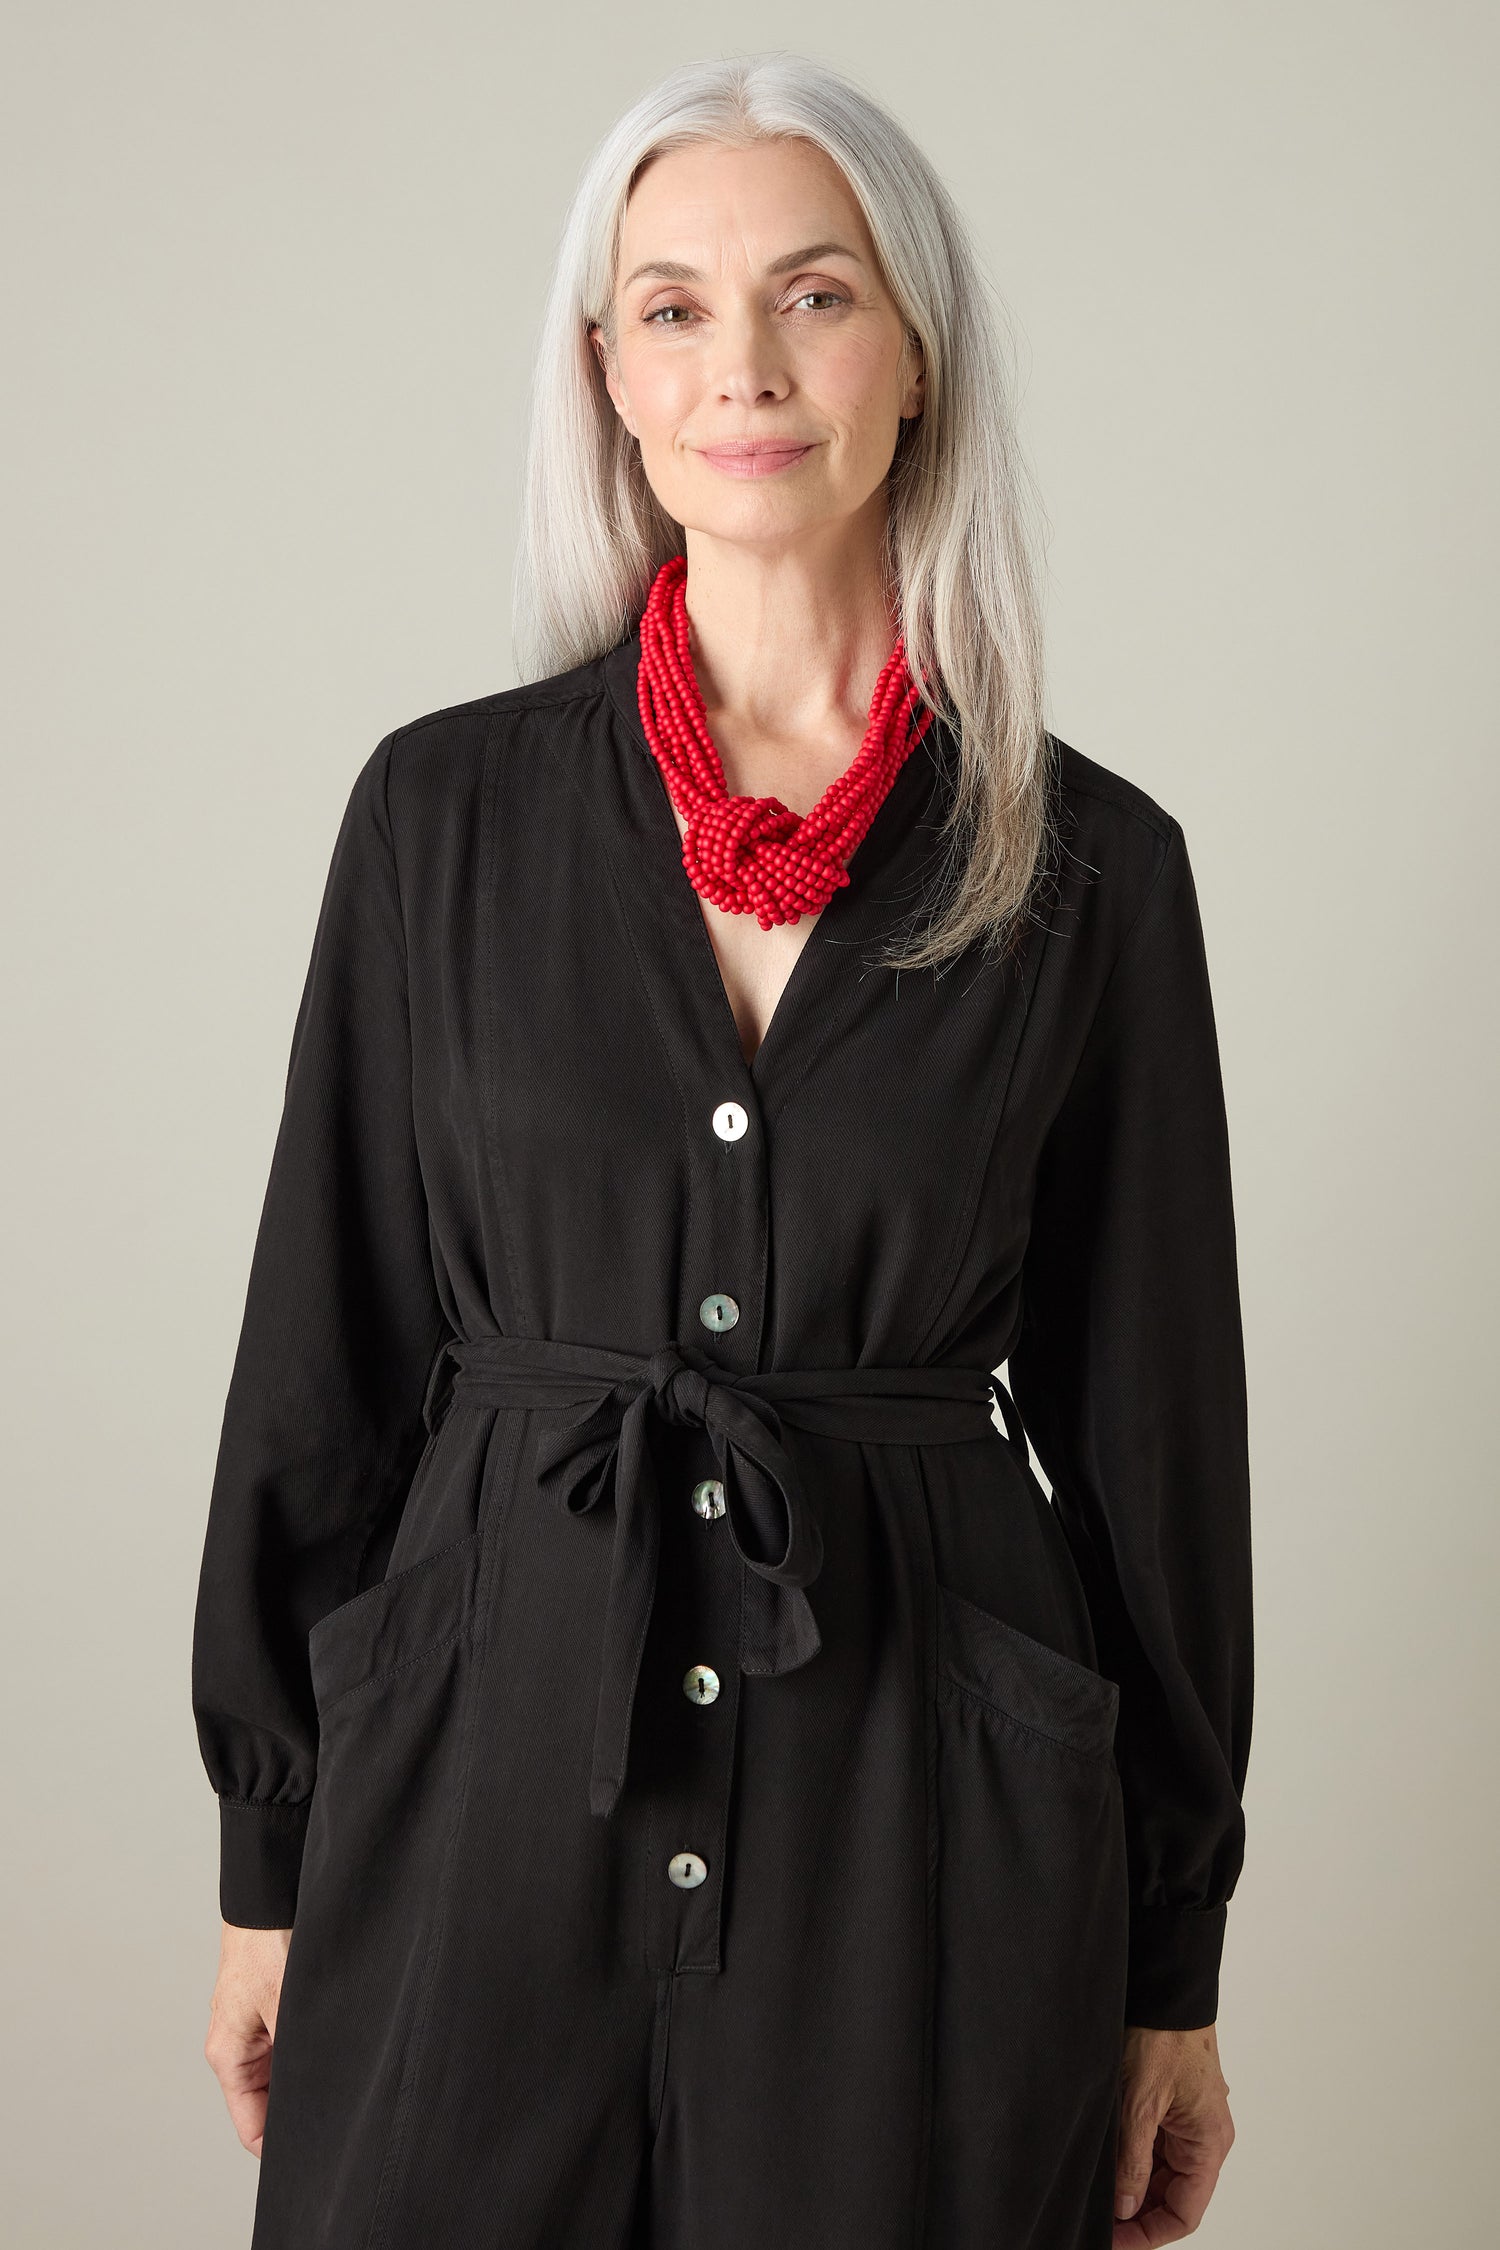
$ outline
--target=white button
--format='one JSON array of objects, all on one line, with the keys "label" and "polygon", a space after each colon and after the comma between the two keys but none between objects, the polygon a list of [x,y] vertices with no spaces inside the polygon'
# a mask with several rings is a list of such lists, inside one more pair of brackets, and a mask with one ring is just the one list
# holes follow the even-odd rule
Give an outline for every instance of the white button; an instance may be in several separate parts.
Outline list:
[{"label": "white button", "polygon": [[699,1307],[699,1317],[704,1326],[717,1332],[733,1327],[739,1316],[739,1307],[732,1297],[722,1293],[713,1293],[703,1299]]},{"label": "white button", "polygon": [[726,1510],[726,1502],[722,1481],[717,1479],[707,1479],[699,1482],[692,1488],[692,1504],[696,1513],[703,1519],[708,1520],[723,1516]]},{"label": "white button", "polygon": [[677,1887],[688,1888],[696,1887],[705,1880],[707,1873],[706,1863],[696,1854],[689,1852],[680,1852],[671,1859],[668,1865],[669,1878]]},{"label": "white button", "polygon": [[720,1691],[720,1681],[716,1672],[707,1665],[697,1664],[689,1668],[683,1679],[683,1691],[690,1701],[699,1704],[709,1704],[716,1699]]},{"label": "white button", "polygon": [[725,1101],[714,1110],[712,1122],[715,1132],[723,1140],[732,1142],[742,1137],[748,1129],[749,1119],[747,1110],[741,1105],[733,1101]]}]

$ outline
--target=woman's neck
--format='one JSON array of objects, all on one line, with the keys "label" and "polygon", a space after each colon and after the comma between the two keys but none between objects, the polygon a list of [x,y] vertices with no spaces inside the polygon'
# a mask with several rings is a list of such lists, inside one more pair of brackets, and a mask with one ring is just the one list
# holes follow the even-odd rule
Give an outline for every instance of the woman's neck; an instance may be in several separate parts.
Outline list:
[{"label": "woman's neck", "polygon": [[693,664],[714,739],[727,761],[737,744],[759,764],[822,749],[821,765],[846,742],[851,760],[866,730],[874,687],[895,643],[896,625],[884,587],[879,549],[841,539],[836,551],[819,553],[806,545],[774,556],[689,533],[687,593]]}]

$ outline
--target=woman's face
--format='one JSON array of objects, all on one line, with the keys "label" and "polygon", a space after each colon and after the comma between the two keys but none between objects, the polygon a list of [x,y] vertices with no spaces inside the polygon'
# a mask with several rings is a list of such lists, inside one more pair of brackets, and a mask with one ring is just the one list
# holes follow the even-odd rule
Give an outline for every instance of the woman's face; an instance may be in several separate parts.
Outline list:
[{"label": "woman's face", "polygon": [[[600,330],[591,331],[614,405],[640,444],[645,475],[666,512],[683,527],[739,543],[774,545],[804,534],[845,527],[867,505],[884,518],[883,486],[898,438],[898,420],[920,412],[923,398],[920,352],[914,344],[902,375],[903,323],[882,281],[863,213],[837,166],[811,142],[789,139],[739,149],[703,143],[661,154],[641,174],[627,203],[616,283],[617,357],[607,364]],[[744,453],[744,441],[774,442],[779,451]]]}]

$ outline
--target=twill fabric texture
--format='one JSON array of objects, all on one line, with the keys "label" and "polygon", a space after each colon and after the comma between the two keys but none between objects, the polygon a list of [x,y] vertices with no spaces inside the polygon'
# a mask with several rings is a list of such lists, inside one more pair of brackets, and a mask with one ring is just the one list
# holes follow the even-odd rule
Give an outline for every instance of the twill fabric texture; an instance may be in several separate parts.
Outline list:
[{"label": "twill fabric texture", "polygon": [[639,630],[592,664],[418,718],[386,735],[354,776],[316,921],[209,1495],[193,1641],[193,1713],[220,1815],[220,1911],[231,1924],[289,1929],[250,2250],[1109,2250],[1125,2027],[1213,2022],[1229,1904],[1242,1864],[1253,1664],[1246,1405],[1227,1123],[1203,931],[1182,827],[1137,785],[1054,737],[1051,782],[1061,843],[1013,948],[897,974],[878,955],[931,910],[957,774],[957,736],[934,723],[897,772],[748,1062],[637,702]]}]

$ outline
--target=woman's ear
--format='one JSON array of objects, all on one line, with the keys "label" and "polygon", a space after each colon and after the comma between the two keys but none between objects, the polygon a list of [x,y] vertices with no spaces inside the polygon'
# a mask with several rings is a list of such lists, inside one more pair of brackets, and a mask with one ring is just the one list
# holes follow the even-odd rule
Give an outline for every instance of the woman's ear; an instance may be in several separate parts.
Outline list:
[{"label": "woman's ear", "polygon": [[925,405],[925,360],[920,340],[914,331],[908,331],[908,357],[914,356],[915,364],[908,380],[901,409],[901,419],[908,420],[920,415]]},{"label": "woman's ear", "polygon": [[604,376],[606,388],[619,416],[632,436],[636,436],[624,391],[612,366],[601,324],[596,322],[589,325],[588,335]]}]

